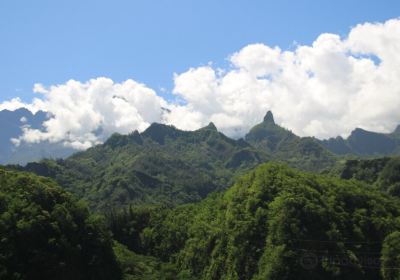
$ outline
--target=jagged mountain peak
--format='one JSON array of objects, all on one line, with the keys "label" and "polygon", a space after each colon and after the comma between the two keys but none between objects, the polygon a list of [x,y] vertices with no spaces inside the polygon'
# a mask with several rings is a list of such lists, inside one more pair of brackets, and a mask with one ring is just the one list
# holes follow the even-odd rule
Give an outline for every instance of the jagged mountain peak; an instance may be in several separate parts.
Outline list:
[{"label": "jagged mountain peak", "polygon": [[142,137],[149,138],[156,142],[160,144],[164,144],[165,140],[167,137],[172,138],[176,138],[176,137],[184,132],[171,125],[169,125],[158,123],[152,123],[141,135]]},{"label": "jagged mountain peak", "polygon": [[269,110],[264,117],[263,122],[266,123],[275,124],[274,117],[271,111]]},{"label": "jagged mountain peak", "polygon": [[217,128],[213,122],[211,122],[205,127],[203,128],[208,129],[218,131]]}]

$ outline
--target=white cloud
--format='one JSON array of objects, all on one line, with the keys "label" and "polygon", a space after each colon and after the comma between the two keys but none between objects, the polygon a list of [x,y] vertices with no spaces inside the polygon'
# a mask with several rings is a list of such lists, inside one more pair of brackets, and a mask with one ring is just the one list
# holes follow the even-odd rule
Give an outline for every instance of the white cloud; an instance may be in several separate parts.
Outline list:
[{"label": "white cloud", "polygon": [[[52,117],[42,125],[46,130],[42,131],[27,127],[23,127],[24,135],[18,140],[34,143],[46,140],[53,142],[63,141],[66,146],[78,149],[85,149],[101,142],[115,132],[128,133],[135,129],[144,130],[150,123],[162,121],[162,107],[166,105],[164,100],[157,96],[155,92],[144,85],[131,80],[120,83],[115,83],[111,80],[106,78],[97,78],[84,83],[72,80],[62,85],[53,86],[48,88],[38,84],[34,86],[34,91],[43,95],[42,109],[50,113]],[[14,140],[15,144],[19,142]]]},{"label": "white cloud", "polygon": [[18,97],[17,97],[10,100],[0,103],[0,111],[5,110],[14,111],[20,108],[25,108],[29,110],[33,113],[36,113],[37,111],[42,109],[42,100],[35,98],[32,103],[25,103]]},{"label": "white cloud", "polygon": [[[400,122],[400,19],[395,19],[382,23],[367,23],[358,25],[351,29],[347,37],[343,38],[335,34],[322,34],[310,45],[298,45],[291,51],[260,44],[249,45],[230,56],[231,67],[224,69],[214,68],[211,64],[174,75],[175,86],[172,92],[180,102],[167,102],[146,86],[132,80],[116,83],[109,79],[99,78],[84,83],[73,81],[47,88],[36,84],[34,90],[43,96],[29,105],[16,99],[0,104],[0,109],[26,107],[32,110],[43,109],[54,115],[45,124],[45,132],[26,128],[20,141],[37,142],[45,140],[65,142],[67,146],[83,149],[102,141],[113,132],[127,133],[135,129],[143,130],[152,122],[165,122],[186,130],[197,129],[213,121],[220,130],[232,137],[242,137],[252,126],[261,121],[267,110],[272,110],[278,123],[303,136],[310,135],[324,138],[340,135],[347,135],[356,127],[383,132],[391,132]],[[169,112],[163,111],[164,106]]]},{"label": "white cloud", "polygon": [[255,44],[247,46],[231,56],[232,68],[218,76],[218,70],[210,67],[199,67],[175,76],[175,94],[187,101],[185,108],[171,114],[169,121],[185,129],[184,123],[175,120],[184,120],[183,115],[196,113],[197,127],[204,125],[212,119],[220,129],[232,136],[241,136],[252,126],[261,120],[267,109],[273,111],[279,123],[303,136],[309,135],[325,138],[340,135],[347,136],[355,126],[382,132],[391,132],[400,122],[400,34],[400,20],[395,19],[382,23],[369,23],[358,25],[352,29],[346,39],[334,34],[322,34],[309,46],[300,44],[292,51],[285,51],[262,44]]}]

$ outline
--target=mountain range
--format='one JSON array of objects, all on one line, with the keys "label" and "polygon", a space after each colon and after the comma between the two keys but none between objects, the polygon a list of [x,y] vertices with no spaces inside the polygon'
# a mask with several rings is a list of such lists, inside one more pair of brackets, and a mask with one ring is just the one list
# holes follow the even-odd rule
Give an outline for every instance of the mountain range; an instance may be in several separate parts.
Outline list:
[{"label": "mountain range", "polygon": [[128,135],[113,134],[105,143],[75,154],[64,160],[45,160],[38,162],[29,163],[24,167],[14,165],[15,169],[33,172],[39,175],[53,178],[66,189],[89,201],[91,208],[106,209],[111,206],[116,207],[133,203],[166,204],[179,204],[198,201],[207,196],[211,192],[225,189],[232,184],[236,177],[270,158],[267,153],[258,150],[253,147],[243,140],[233,140],[220,133],[212,123],[205,127],[195,131],[181,131],[172,126],[154,123],[142,133],[136,131]]},{"label": "mountain range", "polygon": [[[346,139],[340,136],[324,140],[320,140],[313,137],[299,137],[289,130],[281,127],[275,123],[273,115],[269,110],[264,118],[263,122],[253,127],[243,139],[256,148],[268,153],[272,158],[288,162],[293,166],[309,170],[314,170],[316,166],[329,167],[332,163],[334,155],[347,155],[361,157],[400,155],[400,125],[391,133],[375,133],[357,127]],[[49,118],[45,112],[40,111],[35,114],[26,109],[22,108],[14,111],[0,110],[0,127],[3,132],[0,136],[0,164],[24,164],[46,158],[65,158],[78,151],[71,148],[66,147],[61,143],[51,143],[47,141],[39,143],[24,143],[16,147],[10,139],[21,137],[22,133],[22,128],[27,126],[37,129],[43,129],[43,122]]]},{"label": "mountain range", "polygon": [[[183,131],[169,125],[154,123],[142,133],[135,131],[128,135],[113,134],[105,143],[74,154],[64,159],[47,159],[36,162],[31,162],[24,166],[12,165],[11,168],[53,178],[63,187],[88,201],[91,208],[99,210],[127,205],[134,203],[165,204],[174,205],[200,201],[211,192],[224,190],[232,184],[236,178],[261,163],[272,161],[282,162],[302,170],[319,172],[330,169],[336,165],[340,158],[329,150],[325,142],[312,137],[300,137],[275,123],[273,115],[269,110],[261,123],[253,127],[243,139],[232,139],[219,132],[213,123],[195,131]],[[364,133],[365,137],[349,137],[348,141],[352,143],[357,140],[363,143],[386,144],[375,140],[377,133]]]},{"label": "mountain range", "polygon": [[251,130],[244,139],[232,139],[219,132],[213,123],[196,131],[183,131],[168,125],[154,123],[142,133],[135,131],[128,135],[113,134],[105,143],[75,154],[65,159],[52,160],[48,159],[29,163],[25,166],[13,166],[14,169],[33,172],[39,175],[53,178],[63,187],[88,201],[92,209],[101,210],[135,203],[164,204],[174,205],[198,201],[204,198],[211,192],[224,190],[232,184],[236,178],[258,165],[271,160],[284,162],[303,169],[320,171],[335,165],[335,156],[324,149],[318,141],[313,138],[301,138],[275,124],[272,113],[268,112],[262,122]]},{"label": "mountain range", "polygon": [[348,138],[344,139],[340,136],[326,140],[320,141],[323,146],[335,154],[342,155],[348,154],[360,156],[375,156],[396,155],[400,155],[400,125],[391,133],[378,133],[369,131],[359,128],[354,129]]},{"label": "mountain range", "polygon": [[[44,159],[22,165],[11,164],[0,167],[0,279],[113,279],[124,280],[153,279],[173,280],[350,279],[399,279],[400,255],[400,159],[396,157],[365,159],[359,157],[397,152],[395,146],[387,147],[388,139],[397,145],[397,131],[390,134],[380,134],[356,130],[348,139],[342,139],[348,152],[331,152],[334,140],[321,141],[312,137],[300,137],[276,124],[272,113],[268,111],[261,123],[253,127],[243,139],[232,139],[219,132],[213,123],[194,131],[183,131],[169,125],[154,123],[141,133],[135,131],[128,135],[114,134],[104,143],[60,159]],[[18,135],[21,123],[30,123],[40,128],[40,124],[47,116],[43,112],[31,116],[30,120],[23,114],[11,137]],[[345,154],[358,157],[350,159]]]}]

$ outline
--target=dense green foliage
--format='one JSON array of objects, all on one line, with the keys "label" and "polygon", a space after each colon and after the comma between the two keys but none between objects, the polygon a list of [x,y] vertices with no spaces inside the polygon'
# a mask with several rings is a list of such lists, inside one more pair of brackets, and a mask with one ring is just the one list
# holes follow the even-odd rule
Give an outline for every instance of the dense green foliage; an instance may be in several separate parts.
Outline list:
[{"label": "dense green foliage", "polygon": [[391,280],[400,279],[400,232],[396,231],[386,237],[384,241],[381,260],[382,262],[382,274],[384,279],[389,279]]},{"label": "dense green foliage", "polygon": [[343,180],[300,172],[278,164],[266,164],[240,179],[234,186],[224,193],[214,194],[198,204],[180,206],[174,209],[160,208],[133,208],[123,211],[118,219],[114,214],[111,222],[119,240],[123,242],[132,238],[128,245],[134,251],[155,256],[163,261],[175,264],[180,273],[188,274],[197,279],[372,279],[395,279],[389,267],[394,266],[398,267],[399,249],[388,244],[399,242],[391,235],[399,230],[399,221],[400,207],[397,199],[383,194],[375,188],[354,180]]},{"label": "dense green foliage", "polygon": [[335,163],[336,159],[335,156],[322,146],[316,138],[306,137],[302,138],[276,124],[272,114],[269,110],[264,118],[263,122],[253,127],[245,137],[246,141],[248,142],[258,149],[266,152],[273,157],[274,160],[284,162],[292,166],[303,170],[314,171],[320,171],[332,167]]},{"label": "dense green foliage", "polygon": [[115,241],[114,246],[114,251],[118,261],[118,263],[123,273],[123,280],[189,280],[194,279],[187,273],[183,272],[179,272],[175,264],[168,263],[164,263],[157,259],[156,257],[140,255],[135,253],[130,250],[125,246]]},{"label": "dense green foliage", "polygon": [[127,205],[131,203],[176,204],[198,201],[205,197],[212,191],[225,189],[233,183],[235,177],[247,170],[268,159],[266,153],[258,151],[242,140],[233,140],[218,132],[213,124],[199,130],[191,132],[182,131],[170,126],[154,124],[141,134],[135,132],[129,135],[114,135],[103,144],[72,156],[65,160],[45,160],[39,163],[30,163],[25,168],[15,167],[21,170],[30,171],[40,175],[53,178],[66,189],[89,201],[91,208],[96,209],[105,209],[109,207]]},{"label": "dense green foliage", "polygon": [[[129,135],[115,134],[102,144],[63,160],[45,160],[24,166],[8,166],[6,170],[0,168],[0,279],[118,279],[131,280],[142,279],[189,280],[334,279],[400,279],[400,158],[382,158],[365,160],[340,158],[332,154],[316,138],[302,138],[275,124],[272,113],[268,112],[262,123],[255,126],[246,136],[246,140],[233,140],[218,132],[213,124],[193,132],[182,131],[167,125],[153,124],[141,134],[136,131]],[[363,131],[358,131],[347,140],[340,139],[331,145],[345,145],[351,153],[351,143],[357,146],[357,154],[369,153],[370,145],[386,143],[380,142],[381,135],[365,136]],[[321,172],[326,175],[309,174],[275,163],[264,164],[250,172],[252,168],[271,159],[305,170]],[[89,202],[90,207],[102,215],[91,215],[84,203],[76,200],[75,195]],[[391,137],[400,139],[400,128]],[[20,171],[27,171],[53,179],[48,179]]]},{"label": "dense green foliage", "polygon": [[[397,279],[400,255],[400,206],[397,198],[383,193],[380,189],[385,185],[387,190],[399,180],[399,159],[384,158],[372,161],[348,161],[339,174],[348,180],[296,171],[283,165],[270,163],[261,166],[241,178],[227,191],[214,193],[201,202],[173,207],[140,204],[108,209],[106,217],[107,225],[116,241],[112,242],[102,218],[90,215],[86,207],[50,180],[25,173],[0,170],[0,279],[122,279],[128,280],[145,279],[185,280],[220,279],[232,280],[261,279]],[[51,175],[52,169],[46,169],[47,175]]]},{"label": "dense green foliage", "polygon": [[51,180],[27,174],[0,170],[0,279],[14,280],[32,279],[120,279],[120,273],[112,249],[112,241],[102,218],[90,215],[85,205],[76,201],[72,196],[55,185]]},{"label": "dense green foliage", "polygon": [[382,158],[363,160],[347,160],[343,165],[339,165],[332,173],[335,174],[344,179],[355,179],[367,182],[377,188],[394,196],[400,197],[400,157],[387,158]]}]

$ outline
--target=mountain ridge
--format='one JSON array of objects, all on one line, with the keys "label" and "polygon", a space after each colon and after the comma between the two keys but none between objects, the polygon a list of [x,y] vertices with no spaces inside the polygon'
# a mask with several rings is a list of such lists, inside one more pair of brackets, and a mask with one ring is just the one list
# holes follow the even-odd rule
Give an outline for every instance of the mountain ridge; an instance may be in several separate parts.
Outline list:
[{"label": "mountain ridge", "polygon": [[[272,154],[278,154],[284,149],[283,145],[277,148],[278,143],[282,141],[284,137],[289,138],[282,142],[287,143],[293,142],[288,146],[292,145],[297,146],[296,142],[307,142],[306,146],[310,147],[311,142],[317,142],[333,154],[341,156],[345,155],[364,156],[375,156],[400,155],[400,125],[391,133],[380,133],[368,131],[360,128],[355,128],[346,140],[340,136],[323,140],[312,137],[300,137],[275,123],[274,114],[268,110],[261,123],[254,126],[249,131],[244,137],[247,142],[251,142],[255,145],[265,148],[266,151]],[[22,126],[27,125],[40,130],[44,121],[47,120],[47,113],[40,111],[35,114],[24,108],[21,108],[14,111],[4,110],[0,112],[0,128],[3,128],[4,133],[0,136],[0,163],[5,164],[16,163],[23,164],[44,158],[65,158],[78,151],[71,148],[67,148],[61,143],[53,143],[45,142],[33,144],[23,143],[18,147],[14,146],[11,142],[11,138],[18,138],[22,133]],[[147,135],[151,135],[156,142],[162,143],[168,132],[170,138],[175,134],[182,134],[183,130],[179,130],[172,126],[165,127],[161,124],[153,123],[146,130]],[[214,123],[210,122],[209,124],[201,129],[218,130]],[[269,134],[263,134],[261,127],[269,130]],[[277,156],[277,159],[288,156],[284,153]],[[315,149],[322,151],[316,143],[314,143]],[[136,140],[140,142],[140,138],[136,133]],[[26,123],[21,122],[22,118],[26,118]],[[325,155],[326,158],[330,156]]]},{"label": "mountain ridge", "polygon": [[141,133],[135,131],[127,136],[115,133],[104,143],[75,154],[63,160],[45,160],[35,163],[30,163],[25,166],[8,166],[16,169],[33,172],[39,175],[50,176],[66,189],[88,200],[91,206],[99,209],[136,203],[155,203],[178,204],[198,201],[205,197],[210,192],[222,190],[231,185],[235,177],[263,162],[269,160],[267,153],[257,150],[241,140],[234,140],[217,131],[214,125],[209,125],[195,131],[182,131],[172,126],[155,123]]},{"label": "mountain ridge", "polygon": [[322,145],[333,153],[340,155],[372,156],[389,156],[400,155],[400,125],[398,125],[394,131],[390,133],[381,133],[369,131],[361,128],[355,128],[346,139],[340,136],[323,140],[319,140]]}]

